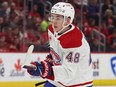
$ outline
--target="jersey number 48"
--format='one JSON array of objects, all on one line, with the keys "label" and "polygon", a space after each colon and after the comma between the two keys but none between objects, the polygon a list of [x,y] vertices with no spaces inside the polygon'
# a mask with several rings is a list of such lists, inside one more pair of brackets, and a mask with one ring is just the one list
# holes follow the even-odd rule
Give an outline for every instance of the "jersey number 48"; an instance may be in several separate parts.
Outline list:
[{"label": "jersey number 48", "polygon": [[79,53],[75,53],[73,57],[73,52],[70,52],[66,57],[67,61],[73,63],[71,62],[78,63],[79,61],[80,54]]}]

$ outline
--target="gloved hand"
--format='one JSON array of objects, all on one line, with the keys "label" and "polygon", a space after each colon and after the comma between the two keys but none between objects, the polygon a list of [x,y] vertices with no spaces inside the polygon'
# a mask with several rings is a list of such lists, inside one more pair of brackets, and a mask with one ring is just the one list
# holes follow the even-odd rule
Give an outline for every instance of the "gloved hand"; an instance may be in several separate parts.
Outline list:
[{"label": "gloved hand", "polygon": [[31,75],[36,76],[40,76],[44,78],[47,78],[53,80],[54,79],[52,67],[52,64],[47,61],[41,61],[40,63],[38,62],[31,62],[32,65],[36,66],[36,69],[28,68],[27,67],[27,72]]},{"label": "gloved hand", "polygon": [[53,59],[50,53],[48,56],[47,54],[46,60],[39,62],[41,63],[37,62],[31,62],[32,65],[36,66],[36,69],[32,69],[31,67],[31,69],[27,69],[27,71],[30,75],[39,76],[44,77],[42,78],[47,78],[53,80],[54,78],[52,67],[53,65]]},{"label": "gloved hand", "polygon": [[41,63],[37,62],[31,62],[31,65],[36,67],[36,69],[32,68],[27,68],[27,72],[31,75],[36,76],[40,76],[42,74],[40,73],[44,71],[43,66]]}]

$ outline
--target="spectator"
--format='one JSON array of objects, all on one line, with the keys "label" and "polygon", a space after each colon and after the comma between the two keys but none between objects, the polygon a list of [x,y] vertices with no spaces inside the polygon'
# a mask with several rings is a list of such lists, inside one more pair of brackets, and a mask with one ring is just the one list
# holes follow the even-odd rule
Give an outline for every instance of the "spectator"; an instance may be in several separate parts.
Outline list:
[{"label": "spectator", "polygon": [[48,31],[43,31],[41,27],[39,27],[37,31],[38,31],[37,34],[38,35],[39,35],[41,41],[41,45],[46,45],[48,42]]},{"label": "spectator", "polygon": [[29,16],[32,18],[36,19],[38,23],[41,23],[42,18],[41,17],[40,13],[38,11],[38,5],[36,4],[34,4],[32,10],[29,12]]},{"label": "spectator", "polygon": [[102,14],[104,15],[107,9],[111,9],[113,12],[113,6],[110,1],[111,0],[104,0],[104,4],[102,6]]},{"label": "spectator", "polygon": [[37,37],[35,33],[35,30],[33,26],[29,26],[27,30],[27,38],[26,38],[28,46],[29,45],[31,44],[36,45],[40,45],[41,43],[40,38]]},{"label": "spectator", "polygon": [[10,26],[13,28],[18,26],[22,24],[22,17],[21,17],[17,15],[18,16],[13,17],[15,18],[11,20],[13,21],[10,21]]},{"label": "spectator", "polygon": [[107,48],[108,46],[107,51],[110,52],[116,52],[116,26],[115,29],[114,29],[112,34],[107,37]]},{"label": "spectator", "polygon": [[4,27],[9,26],[10,26],[10,23],[11,21],[9,16],[5,16],[7,17],[4,17]]},{"label": "spectator", "polygon": [[1,15],[0,17],[0,32],[1,32],[5,31],[3,30],[4,28],[4,19]]},{"label": "spectator", "polygon": [[113,5],[113,12],[115,16],[116,14],[116,0],[114,0]]},{"label": "spectator", "polygon": [[0,35],[0,52],[9,52],[8,45],[5,41],[5,35],[6,34],[2,33]]},{"label": "spectator", "polygon": [[109,33],[106,22],[104,20],[101,25],[100,32],[101,30],[101,34],[102,33],[106,36],[110,35],[109,34]]},{"label": "spectator", "polygon": [[[25,51],[21,49],[23,49],[23,45],[24,43],[22,45],[23,40],[24,41],[23,38],[24,36],[22,32],[21,31],[20,26],[17,26],[13,28],[12,29],[13,42],[10,44],[9,48],[10,46],[10,51],[12,52],[22,52]],[[27,52],[27,49],[26,50]],[[23,51],[21,51],[21,50],[22,50]]]},{"label": "spectator", "polygon": [[12,14],[19,15],[20,13],[19,14],[19,9],[17,9],[16,4],[13,2],[11,2],[9,7],[7,11],[7,14],[10,16],[12,16]]},{"label": "spectator", "polygon": [[96,20],[92,18],[89,19],[89,24],[92,30],[95,29],[99,31],[100,31],[98,26],[94,23],[96,23]]},{"label": "spectator", "polygon": [[91,43],[91,36],[92,28],[89,24],[88,21],[86,21],[84,22],[83,33],[84,33],[86,38],[89,43]]},{"label": "spectator", "polygon": [[113,19],[111,18],[109,18],[107,22],[108,22],[108,26],[107,24],[108,28],[109,35],[110,34],[114,33],[113,32],[114,27],[115,27],[113,23]]},{"label": "spectator", "polygon": [[104,16],[104,20],[107,22],[107,26],[108,28],[109,34],[112,34],[112,30],[113,30],[115,22],[114,24],[114,20],[116,20],[116,19],[111,9],[107,9]]},{"label": "spectator", "polygon": [[3,16],[4,17],[8,15],[7,13],[8,7],[9,6],[7,1],[4,2],[3,1],[0,9],[0,16]]},{"label": "spectator", "polygon": [[90,44],[91,52],[103,52],[103,44],[102,44],[97,36],[95,36],[92,40],[92,42]]},{"label": "spectator", "polygon": [[100,14],[99,13],[99,9],[98,0],[89,0],[88,5],[88,19],[91,18],[95,20],[96,20],[95,23],[95,25],[98,25],[99,18]]},{"label": "spectator", "polygon": [[39,38],[40,42],[40,44],[36,45],[35,44],[34,52],[49,52],[49,48],[48,39],[48,32],[46,31],[43,32],[40,26],[37,28],[37,32],[35,32],[35,35]]}]

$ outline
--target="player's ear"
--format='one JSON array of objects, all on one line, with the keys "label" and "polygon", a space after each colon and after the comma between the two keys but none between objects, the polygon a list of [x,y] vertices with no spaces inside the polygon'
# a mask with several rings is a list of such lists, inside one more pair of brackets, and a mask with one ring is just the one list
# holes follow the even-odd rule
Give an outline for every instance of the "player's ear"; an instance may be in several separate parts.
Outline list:
[{"label": "player's ear", "polygon": [[71,19],[70,17],[67,17],[65,23],[65,25],[68,25],[70,23]]}]

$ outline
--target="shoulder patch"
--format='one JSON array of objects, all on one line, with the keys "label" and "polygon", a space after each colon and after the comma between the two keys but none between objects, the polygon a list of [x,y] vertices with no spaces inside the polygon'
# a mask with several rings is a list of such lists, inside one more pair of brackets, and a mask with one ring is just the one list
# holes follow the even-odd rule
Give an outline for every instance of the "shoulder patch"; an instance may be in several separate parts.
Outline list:
[{"label": "shoulder patch", "polygon": [[79,30],[76,26],[73,30],[63,35],[59,38],[60,43],[63,48],[69,48],[80,47],[82,44],[82,34],[80,30]]}]

